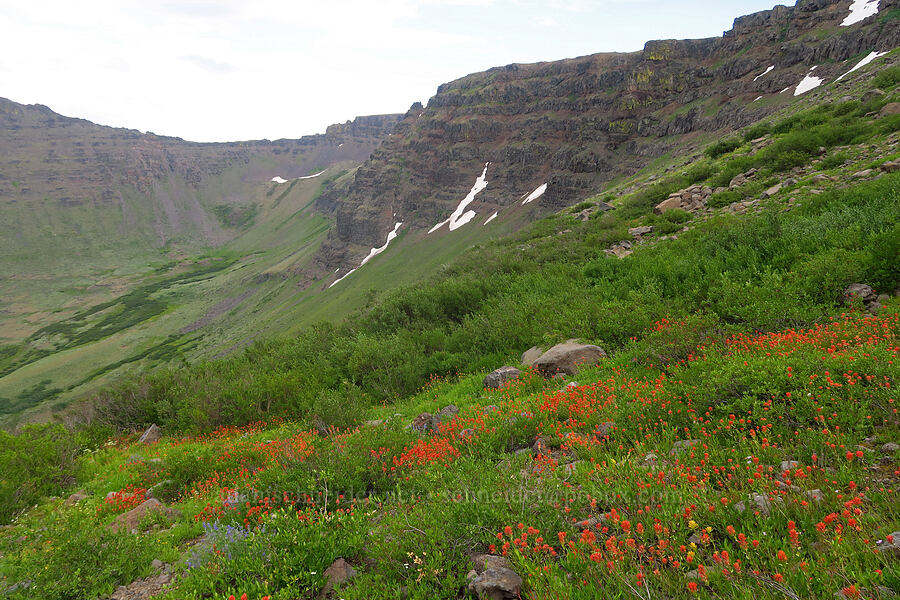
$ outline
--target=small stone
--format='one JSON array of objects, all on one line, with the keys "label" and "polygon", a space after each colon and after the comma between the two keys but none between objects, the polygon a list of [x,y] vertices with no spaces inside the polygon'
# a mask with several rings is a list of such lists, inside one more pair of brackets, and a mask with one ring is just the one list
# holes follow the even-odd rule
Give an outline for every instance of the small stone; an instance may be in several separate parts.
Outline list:
[{"label": "small stone", "polygon": [[506,557],[482,553],[472,555],[471,559],[474,566],[474,571],[478,574],[482,573],[486,570],[492,568],[505,568],[510,569],[511,565]]},{"label": "small stone", "polygon": [[888,442],[881,446],[881,450],[886,453],[894,453],[900,450],[900,445],[892,442]]},{"label": "small stone", "polygon": [[604,437],[610,434],[615,428],[616,424],[612,421],[608,421],[598,425],[593,434],[598,437]]},{"label": "small stone", "polygon": [[140,437],[137,443],[150,444],[158,441],[162,436],[162,432],[160,428],[155,424],[151,424]]},{"label": "small stone", "polygon": [[508,568],[488,568],[470,583],[470,589],[476,594],[479,599],[502,600],[520,598],[523,581],[515,572]]},{"label": "small stone", "polygon": [[451,421],[452,419],[456,417],[459,412],[459,408],[454,405],[448,405],[433,415],[432,429],[437,429],[438,424]]},{"label": "small stone", "polygon": [[780,469],[782,473],[786,471],[792,471],[796,470],[799,466],[799,462],[792,460],[781,461]]},{"label": "small stone", "polygon": [[551,444],[551,438],[545,436],[541,436],[536,439],[532,447],[532,454],[536,455],[549,455],[552,449]]},{"label": "small stone", "polygon": [[691,448],[700,443],[700,440],[682,440],[676,441],[669,453],[671,457],[674,456],[686,450]]},{"label": "small stone", "polygon": [[767,198],[771,197],[780,192],[782,188],[782,184],[780,183],[775,185],[774,185],[763,192],[762,197]]},{"label": "small stone", "polygon": [[652,233],[654,230],[654,226],[638,226],[640,227],[629,228],[628,232],[631,237],[636,238]]},{"label": "small stone", "polygon": [[79,490],[70,495],[65,502],[66,505],[71,506],[79,502],[88,498],[89,496],[85,491]]},{"label": "small stone", "polygon": [[475,432],[473,428],[462,429],[458,434],[458,438],[463,439],[468,439],[474,436]]},{"label": "small stone", "polygon": [[820,503],[824,501],[824,495],[820,489],[808,490],[807,495],[812,501],[816,503]]},{"label": "small stone", "polygon": [[336,585],[342,585],[357,575],[357,571],[343,558],[339,558],[323,572],[326,579],[326,583],[322,591],[323,595],[327,594],[332,591]]}]

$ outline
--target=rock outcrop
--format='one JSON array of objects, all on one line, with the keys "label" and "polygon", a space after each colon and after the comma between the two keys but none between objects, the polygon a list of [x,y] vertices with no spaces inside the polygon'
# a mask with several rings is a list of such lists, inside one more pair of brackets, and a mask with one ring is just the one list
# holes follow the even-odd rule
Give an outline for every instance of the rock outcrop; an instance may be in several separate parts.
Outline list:
[{"label": "rock outcrop", "polygon": [[[355,263],[372,248],[380,245],[399,217],[414,231],[426,231],[447,217],[470,190],[487,163],[486,185],[469,208],[484,217],[498,210],[556,211],[594,194],[615,177],[634,174],[651,161],[684,144],[684,136],[713,132],[720,136],[761,119],[790,101],[791,95],[778,92],[796,86],[814,64],[820,77],[832,80],[852,66],[851,58],[874,49],[900,46],[900,20],[870,19],[851,28],[838,27],[848,12],[845,0],[811,0],[735,19],[734,28],[718,38],[695,40],[660,40],[648,42],[641,52],[606,53],[537,64],[509,64],[442,84],[426,106],[415,104],[405,115],[394,132],[357,171],[352,182],[337,194],[323,194],[319,204],[333,211],[337,224],[317,257],[320,276]],[[691,196],[668,204],[700,206],[710,190],[691,190]],[[522,209],[522,200],[546,184],[542,195]],[[758,96],[771,98],[773,102],[752,102]],[[755,139],[754,150],[769,142]],[[772,64],[775,68],[758,78]]]},{"label": "rock outcrop", "polygon": [[164,520],[170,522],[180,517],[181,513],[176,509],[164,506],[158,499],[148,499],[135,508],[118,516],[109,528],[114,532],[118,532],[123,531],[131,533],[138,533],[141,525],[144,519],[154,515],[158,515]]}]

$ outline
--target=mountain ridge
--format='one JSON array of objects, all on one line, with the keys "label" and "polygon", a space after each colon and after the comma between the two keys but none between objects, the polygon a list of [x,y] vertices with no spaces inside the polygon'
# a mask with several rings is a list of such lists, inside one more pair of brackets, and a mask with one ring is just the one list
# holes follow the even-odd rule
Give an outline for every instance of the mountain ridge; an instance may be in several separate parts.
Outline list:
[{"label": "mountain ridge", "polygon": [[[395,224],[395,213],[413,229],[421,231],[442,220],[469,189],[485,162],[490,164],[487,187],[476,200],[477,213],[484,217],[511,205],[545,182],[541,215],[587,198],[616,177],[632,175],[659,157],[694,138],[733,131],[779,110],[792,101],[786,91],[800,82],[811,66],[830,80],[842,72],[838,62],[872,50],[890,50],[900,45],[900,22],[894,18],[871,17],[850,27],[839,26],[849,13],[846,0],[802,0],[793,7],[781,6],[735,19],[733,28],[719,37],[694,40],[659,40],[647,42],[642,50],[629,53],[603,53],[558,61],[497,67],[442,84],[426,106],[413,105],[394,132],[360,168],[350,186],[322,194],[319,207],[335,214],[336,224],[312,268],[312,280],[339,269],[339,278],[371,247],[378,247]],[[888,15],[899,5],[895,0],[881,1],[881,14]],[[774,63],[779,67],[761,78],[753,78]]]}]

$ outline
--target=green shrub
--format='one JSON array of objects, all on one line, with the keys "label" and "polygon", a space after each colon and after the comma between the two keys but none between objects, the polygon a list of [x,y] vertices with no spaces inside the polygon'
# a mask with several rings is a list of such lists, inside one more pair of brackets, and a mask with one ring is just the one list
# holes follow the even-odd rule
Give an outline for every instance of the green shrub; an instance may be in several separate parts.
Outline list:
[{"label": "green shrub", "polygon": [[887,91],[895,87],[900,80],[900,66],[893,66],[882,70],[872,78],[870,84],[872,88],[878,88]]},{"label": "green shrub", "polygon": [[743,143],[741,139],[734,137],[732,138],[727,138],[716,142],[706,148],[705,153],[709,158],[715,159],[732,152],[741,146]]},{"label": "green shrub", "polygon": [[76,481],[76,462],[80,449],[74,436],[61,425],[44,424],[26,426],[16,435],[0,431],[0,514],[0,521],[6,522],[18,511],[33,504],[42,497],[61,494]]}]

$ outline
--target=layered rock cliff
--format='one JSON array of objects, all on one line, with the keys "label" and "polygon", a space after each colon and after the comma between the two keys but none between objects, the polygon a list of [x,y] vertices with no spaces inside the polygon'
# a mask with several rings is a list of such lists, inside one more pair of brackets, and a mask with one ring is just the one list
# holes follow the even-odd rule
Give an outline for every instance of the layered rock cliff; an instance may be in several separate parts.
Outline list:
[{"label": "layered rock cliff", "polygon": [[368,248],[380,245],[397,221],[414,230],[427,229],[444,219],[463,199],[486,164],[488,185],[470,206],[481,218],[516,203],[546,183],[546,191],[535,204],[538,213],[568,206],[603,189],[605,183],[621,175],[633,174],[656,158],[705,134],[723,134],[753,122],[791,102],[796,85],[816,66],[816,75],[828,83],[849,68],[845,61],[874,50],[885,51],[900,46],[900,21],[896,17],[898,0],[881,0],[879,14],[848,26],[841,25],[850,12],[850,0],[800,0],[795,7],[780,7],[736,19],[733,28],[716,39],[650,41],[640,52],[599,54],[549,63],[506,65],[441,85],[426,106],[414,104],[393,133],[358,170],[349,187],[327,191],[319,200],[319,209],[335,213],[336,223],[314,266],[319,276],[340,267],[351,267]]},{"label": "layered rock cliff", "polygon": [[217,202],[240,202],[248,187],[275,177],[294,178],[336,163],[365,160],[400,119],[400,114],[364,117],[329,127],[326,133],[293,139],[203,144],[124,129],[99,126],[86,120],[64,117],[41,105],[27,106],[0,98],[0,210],[16,217],[5,222],[10,228],[2,237],[17,250],[40,249],[37,221],[44,217],[53,222],[53,235],[85,235],[92,224],[103,223],[109,236],[127,240],[142,239],[159,247],[173,240],[188,240],[199,245],[219,243],[228,237],[209,210]]}]

